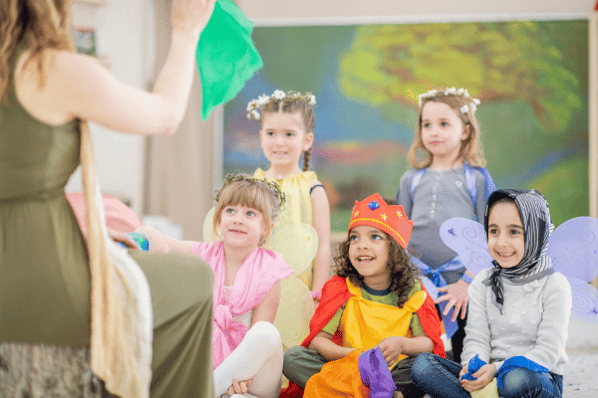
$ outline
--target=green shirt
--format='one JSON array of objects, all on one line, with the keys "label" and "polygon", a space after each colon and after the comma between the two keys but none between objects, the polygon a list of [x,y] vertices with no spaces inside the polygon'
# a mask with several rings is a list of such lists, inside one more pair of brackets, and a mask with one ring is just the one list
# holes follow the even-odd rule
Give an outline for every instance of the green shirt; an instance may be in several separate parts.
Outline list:
[{"label": "green shirt", "polygon": [[[396,292],[379,291],[367,287],[363,287],[359,289],[364,299],[387,305],[396,306],[398,301],[398,293]],[[325,327],[321,330],[333,335],[339,327],[340,322],[346,303],[339,308],[335,314]],[[410,328],[414,337],[424,332],[418,315],[415,312],[412,316],[410,323]],[[421,283],[417,280],[414,286],[409,293],[407,297],[411,298],[416,293],[421,290]]]}]

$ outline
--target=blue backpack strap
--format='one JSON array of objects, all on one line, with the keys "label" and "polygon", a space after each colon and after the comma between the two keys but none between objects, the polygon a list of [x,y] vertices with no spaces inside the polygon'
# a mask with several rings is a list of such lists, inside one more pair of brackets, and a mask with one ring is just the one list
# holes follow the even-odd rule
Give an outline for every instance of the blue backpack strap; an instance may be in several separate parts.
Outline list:
[{"label": "blue backpack strap", "polygon": [[[466,185],[467,190],[471,198],[474,210],[475,211],[477,200],[476,177],[474,168],[469,165],[467,161],[464,160],[464,170]],[[474,217],[474,221],[478,221]]]},{"label": "blue backpack strap", "polygon": [[[476,178],[475,174],[475,170],[479,171],[482,175],[484,179],[485,185],[485,201],[487,201],[491,193],[495,191],[496,187],[490,174],[486,168],[480,167],[473,167],[469,165],[467,161],[464,161],[464,169],[467,189],[469,193],[475,210],[476,207],[477,199]],[[476,217],[474,217],[474,221],[477,221]]]},{"label": "blue backpack strap", "polygon": [[[495,191],[496,187],[490,174],[487,169],[480,167],[473,168],[468,162],[464,160],[464,171],[466,184],[466,188],[471,198],[474,209],[476,208],[477,199],[476,178],[475,170],[477,169],[483,175],[485,183],[485,200],[486,202],[491,193]],[[410,190],[410,201],[413,205],[413,192],[422,179],[426,169],[419,169],[412,179]],[[474,215],[474,221],[477,221],[477,216]],[[397,202],[399,195],[397,192]]]},{"label": "blue backpack strap", "polygon": [[419,170],[418,171],[414,176],[412,179],[410,189],[410,200],[412,206],[413,204],[413,194],[414,190],[421,181],[426,170],[425,168]]},{"label": "blue backpack strap", "polygon": [[485,185],[485,194],[486,202],[491,194],[495,191],[496,191],[496,186],[490,174],[487,169],[481,167],[477,169],[482,173],[483,177],[484,175]]}]

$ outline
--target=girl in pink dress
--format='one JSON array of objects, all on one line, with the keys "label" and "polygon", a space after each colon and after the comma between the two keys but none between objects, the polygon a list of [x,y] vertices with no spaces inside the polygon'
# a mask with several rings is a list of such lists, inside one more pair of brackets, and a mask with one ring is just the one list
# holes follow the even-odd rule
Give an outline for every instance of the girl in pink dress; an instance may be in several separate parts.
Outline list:
[{"label": "girl in pink dress", "polygon": [[225,183],[218,193],[213,226],[215,235],[222,239],[210,243],[186,241],[179,241],[163,235],[154,228],[145,226],[136,231],[148,239],[150,251],[189,253],[200,257],[209,263],[214,271],[213,310],[214,318],[212,342],[215,392],[216,397],[231,396],[235,398],[257,396],[261,398],[278,397],[282,374],[283,352],[280,334],[272,324],[275,318],[281,293],[280,281],[294,272],[280,254],[260,247],[268,237],[284,197],[277,184],[258,179],[241,176],[227,176]]}]

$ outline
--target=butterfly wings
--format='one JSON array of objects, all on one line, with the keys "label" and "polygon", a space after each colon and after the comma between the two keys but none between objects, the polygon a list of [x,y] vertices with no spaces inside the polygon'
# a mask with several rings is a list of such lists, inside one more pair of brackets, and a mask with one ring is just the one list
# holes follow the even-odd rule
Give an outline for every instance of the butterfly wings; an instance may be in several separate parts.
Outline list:
[{"label": "butterfly wings", "polygon": [[487,247],[484,229],[482,225],[472,220],[463,218],[453,218],[444,222],[440,228],[440,235],[444,243],[459,255],[461,262],[471,273],[476,274],[483,269],[492,267],[492,258],[489,253]]},{"label": "butterfly wings", "polygon": [[567,221],[560,225],[551,235],[547,249],[547,254],[552,260],[554,269],[567,277],[571,287],[573,303],[572,316],[585,322],[598,323],[598,290],[588,283],[598,276],[598,219],[590,217],[579,217]]},{"label": "butterfly wings", "polygon": [[[592,323],[598,323],[598,290],[588,283],[598,276],[598,219],[587,217],[577,217],[562,224],[551,234],[547,248],[547,255],[551,258],[554,269],[564,275],[570,283],[573,301],[572,316],[579,320]],[[487,248],[484,226],[472,220],[461,218],[454,218],[446,221],[440,226],[440,235],[444,243],[458,254],[464,266],[475,275],[483,269],[492,267],[492,259]]]}]

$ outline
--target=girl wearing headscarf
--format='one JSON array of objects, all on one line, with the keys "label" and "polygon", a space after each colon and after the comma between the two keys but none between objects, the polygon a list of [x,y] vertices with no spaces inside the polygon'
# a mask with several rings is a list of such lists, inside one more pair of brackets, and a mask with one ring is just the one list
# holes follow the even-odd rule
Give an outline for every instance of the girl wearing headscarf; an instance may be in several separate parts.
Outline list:
[{"label": "girl wearing headscarf", "polygon": [[[547,202],[540,193],[534,190],[509,190],[496,190],[488,199],[485,216],[485,228],[489,252],[493,259],[493,268],[484,269],[474,279],[469,288],[469,312],[461,364],[428,354],[421,354],[411,368],[413,381],[433,397],[476,397],[483,390],[502,397],[516,397],[553,398],[562,397],[562,380],[567,359],[565,346],[572,301],[570,287],[565,277],[553,269],[550,258],[546,256],[548,239],[553,229]],[[497,387],[488,385],[495,382]]]}]

